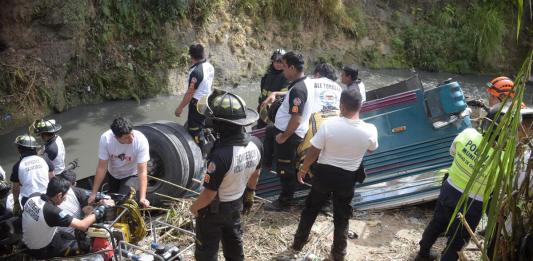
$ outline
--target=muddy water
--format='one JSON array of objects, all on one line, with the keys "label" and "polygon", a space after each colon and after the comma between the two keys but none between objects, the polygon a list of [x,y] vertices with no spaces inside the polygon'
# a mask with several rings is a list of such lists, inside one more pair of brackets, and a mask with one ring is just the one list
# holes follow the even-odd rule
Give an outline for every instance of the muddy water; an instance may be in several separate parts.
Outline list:
[{"label": "muddy water", "polygon": [[[171,96],[169,97],[158,97],[144,100],[139,104],[134,101],[124,101],[106,102],[101,104],[81,106],[63,113],[48,116],[57,120],[63,127],[60,134],[64,141],[67,152],[66,160],[70,161],[78,157],[80,166],[77,172],[79,178],[93,175],[96,167],[98,143],[100,134],[108,129],[113,119],[118,116],[127,116],[136,124],[145,123],[158,120],[174,120],[180,123],[185,122],[186,112],[182,113],[185,117],[179,118],[174,117],[174,111],[181,97]],[[483,98],[487,97],[484,86],[491,76],[467,75],[457,75],[441,73],[423,73],[419,73],[425,88],[430,88],[447,79],[452,78],[461,82],[465,95]],[[412,72],[405,70],[385,70],[373,71],[366,70],[360,72],[360,76],[369,90],[388,85],[411,76]],[[8,134],[0,136],[0,164],[10,175],[12,166],[19,157],[13,142],[16,136],[25,132],[26,128],[21,128]],[[246,100],[248,105],[255,108],[257,104],[258,83],[248,83],[231,89]],[[525,102],[529,105],[533,105],[533,91],[526,92]]]}]

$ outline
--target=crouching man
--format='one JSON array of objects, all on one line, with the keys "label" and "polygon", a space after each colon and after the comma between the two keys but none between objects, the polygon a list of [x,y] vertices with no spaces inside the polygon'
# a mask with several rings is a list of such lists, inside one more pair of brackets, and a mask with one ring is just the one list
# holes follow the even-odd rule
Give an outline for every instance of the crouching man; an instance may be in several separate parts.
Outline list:
[{"label": "crouching man", "polygon": [[40,194],[36,193],[31,195],[24,206],[22,217],[23,241],[29,250],[28,253],[38,259],[46,259],[54,257],[61,257],[77,255],[82,252],[77,241],[71,234],[58,230],[59,227],[71,227],[82,231],[86,231],[88,227],[98,220],[102,219],[106,208],[104,205],[99,206],[94,209],[93,213],[80,220],[73,217],[64,210],[57,207],[65,200],[71,185],[69,181],[61,177],[56,176],[51,179],[49,183],[45,194]]}]

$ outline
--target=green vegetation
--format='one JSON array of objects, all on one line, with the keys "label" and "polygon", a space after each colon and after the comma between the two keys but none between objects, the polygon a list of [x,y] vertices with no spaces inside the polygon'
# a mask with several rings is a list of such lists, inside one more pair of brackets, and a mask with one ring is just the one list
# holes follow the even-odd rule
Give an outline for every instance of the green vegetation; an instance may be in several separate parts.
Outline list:
[{"label": "green vegetation", "polygon": [[[177,43],[169,37],[169,24],[174,25],[188,16],[199,25],[206,22],[216,1],[195,1],[173,0],[145,1],[123,0],[105,1],[97,1],[96,10],[96,18],[93,22],[89,46],[87,55],[73,61],[70,68],[72,72],[80,71],[84,72],[80,77],[85,85],[92,86],[97,94],[107,99],[116,99],[133,98],[137,100],[167,91],[167,82],[160,72],[167,69],[186,65],[186,48],[178,47]],[[80,86],[73,86],[69,91],[79,93]]]},{"label": "green vegetation", "polygon": [[415,25],[407,27],[401,35],[404,45],[405,56],[408,62],[415,67],[432,71],[445,71],[462,73],[478,71],[492,67],[494,62],[501,57],[504,47],[503,42],[507,26],[504,14],[509,11],[505,1],[483,1],[479,0],[464,7],[450,4],[437,5],[429,15],[420,17]]},{"label": "green vegetation", "polygon": [[288,23],[293,25],[300,24],[307,28],[323,24],[331,26],[333,29],[340,30],[353,38],[357,37],[360,32],[367,29],[363,26],[363,16],[358,5],[350,2],[349,8],[344,4],[342,0],[318,0],[314,1],[304,0],[295,0],[291,1],[277,0],[233,0],[234,11],[237,13],[245,14],[253,18],[258,22],[268,22],[275,18],[283,23]]}]

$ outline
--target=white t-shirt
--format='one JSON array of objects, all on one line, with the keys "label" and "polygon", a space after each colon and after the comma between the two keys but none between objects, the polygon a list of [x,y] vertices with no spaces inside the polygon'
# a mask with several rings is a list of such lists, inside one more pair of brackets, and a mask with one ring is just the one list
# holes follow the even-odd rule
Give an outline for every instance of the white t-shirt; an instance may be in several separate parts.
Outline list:
[{"label": "white t-shirt", "polygon": [[0,167],[0,177],[2,180],[6,180],[6,177],[5,172],[1,166]]},{"label": "white t-shirt", "polygon": [[149,145],[147,139],[141,132],[134,130],[132,131],[134,136],[132,144],[121,144],[116,138],[112,131],[108,130],[101,135],[98,155],[100,160],[108,160],[108,171],[115,179],[122,179],[130,176],[137,175],[137,164],[146,162],[150,159],[149,152]]},{"label": "white t-shirt", "polygon": [[313,79],[303,78],[292,83],[289,91],[286,95],[276,114],[274,126],[281,131],[285,131],[291,118],[294,113],[301,115],[301,121],[294,133],[302,139],[305,135],[309,127],[309,119],[312,113],[314,97],[313,83]]},{"label": "white t-shirt", "polygon": [[317,163],[335,166],[349,171],[353,171],[357,170],[367,150],[372,151],[378,149],[378,135],[376,127],[372,124],[366,123],[362,120],[353,120],[342,117],[333,117],[322,124],[317,132],[311,140],[311,144],[315,147],[321,150]]},{"label": "white t-shirt", "polygon": [[330,109],[340,109],[340,96],[342,92],[342,87],[337,83],[326,77],[322,77],[320,78],[315,78],[310,80],[313,86],[313,95],[314,99],[312,102],[312,113]]}]

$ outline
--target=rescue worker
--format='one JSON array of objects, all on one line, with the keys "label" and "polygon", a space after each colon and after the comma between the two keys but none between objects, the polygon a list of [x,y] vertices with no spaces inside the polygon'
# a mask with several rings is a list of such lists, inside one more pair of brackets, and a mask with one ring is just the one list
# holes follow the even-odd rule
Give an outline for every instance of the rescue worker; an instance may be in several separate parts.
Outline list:
[{"label": "rescue worker", "polygon": [[358,68],[352,65],[347,65],[343,67],[341,77],[341,82],[346,85],[347,90],[348,89],[353,88],[359,90],[362,98],[362,99],[363,104],[366,100],[366,89],[364,84],[361,79],[358,78]]},{"label": "rescue worker", "polygon": [[198,102],[201,98],[210,94],[214,77],[214,67],[206,60],[204,48],[201,44],[194,44],[189,47],[189,53],[192,64],[189,71],[187,90],[181,102],[175,111],[175,116],[180,117],[183,110],[188,105],[188,110],[187,127],[189,132],[197,144],[201,143],[199,139],[201,131],[205,126],[205,117],[197,111],[196,106]]},{"label": "rescue worker", "polygon": [[[445,232],[455,210],[457,204],[465,189],[474,170],[477,160],[486,160],[477,158],[479,146],[484,136],[473,128],[467,128],[460,133],[454,140],[450,148],[450,154],[454,159],[451,166],[448,171],[448,177],[442,186],[435,208],[433,216],[423,233],[422,238],[419,243],[420,249],[415,259],[416,261],[431,260],[435,260],[438,256],[430,251],[432,246],[440,235]],[[460,212],[464,214],[466,220],[470,227],[475,230],[482,216],[483,197],[487,186],[487,178],[489,175],[490,166],[487,166],[484,173],[480,173],[476,181],[471,188],[467,204],[469,207],[466,213],[460,208]],[[444,261],[457,260],[458,256],[457,252],[470,240],[470,236],[459,220],[455,219],[449,230],[448,241],[440,260]],[[500,106],[494,106],[489,112],[486,118],[493,120]],[[482,124],[488,128],[487,123]]]},{"label": "rescue worker", "polygon": [[352,214],[351,202],[354,194],[354,189],[356,181],[362,182],[358,170],[362,162],[363,157],[367,151],[375,151],[378,147],[378,134],[375,126],[365,122],[359,118],[359,112],[361,107],[362,99],[359,91],[355,89],[347,89],[342,92],[340,99],[340,116],[331,118],[322,124],[311,140],[311,146],[307,151],[304,161],[298,172],[298,180],[301,184],[312,164],[317,161],[313,172],[312,189],[307,198],[294,239],[292,247],[295,251],[300,251],[309,239],[309,234],[318,214],[331,196],[333,203],[334,227],[334,236],[331,254],[333,260],[344,260],[346,253],[347,240],[349,220]]},{"label": "rescue worker", "polygon": [[491,80],[487,84],[487,91],[489,94],[489,108],[497,104],[502,102],[507,96],[514,97],[515,94],[513,90],[514,86],[514,82],[509,78],[504,76],[500,76]]},{"label": "rescue worker", "polygon": [[262,153],[262,145],[258,138],[248,136],[243,127],[253,124],[258,118],[258,113],[248,108],[241,98],[231,93],[215,90],[208,98],[205,108],[201,110],[207,118],[208,124],[219,136],[207,159],[207,170],[204,178],[203,189],[195,202],[191,205],[190,210],[196,218],[196,241],[195,258],[200,261],[209,260],[217,260],[219,243],[222,242],[224,256],[226,260],[244,260],[243,243],[242,245],[241,211],[248,211],[252,207],[256,186],[260,172]]},{"label": "rescue worker", "polygon": [[54,165],[54,174],[58,174],[62,172],[65,168],[65,148],[61,137],[56,133],[63,127],[53,119],[49,120],[42,119],[35,121],[32,125],[35,134],[41,137],[41,139],[44,143],[44,154]]},{"label": "rescue worker", "polygon": [[[39,193],[45,193],[50,178],[54,176],[54,167],[51,161],[46,158],[41,157],[37,155],[37,149],[41,147],[37,142],[35,138],[29,135],[21,135],[16,138],[14,142],[17,146],[18,151],[21,157],[13,166],[10,180],[13,184],[12,189],[14,204],[13,209],[13,213],[16,214],[20,213],[20,207],[24,205],[31,194],[38,192]],[[21,196],[19,204],[19,195]]]},{"label": "rescue worker", "polygon": [[24,207],[22,218],[23,242],[29,248],[28,253],[38,259],[47,259],[55,257],[60,257],[77,255],[84,251],[72,235],[58,229],[58,227],[71,227],[85,232],[90,225],[103,218],[106,207],[103,204],[95,208],[93,213],[80,220],[71,215],[58,207],[65,199],[71,184],[66,179],[56,176],[51,179],[46,190],[46,194],[35,193],[29,198]]},{"label": "rescue worker", "polygon": [[[283,69],[282,56],[286,53],[284,49],[276,49],[273,53],[271,57],[271,63],[265,75],[261,79],[260,87],[261,93],[258,100],[258,111],[260,111],[260,107],[264,100],[274,92],[286,92],[287,90],[288,82],[283,73]],[[263,120],[259,119],[256,128],[264,128],[267,124]]]},{"label": "rescue worker", "polygon": [[[63,178],[70,183],[70,187],[65,196],[65,199],[58,207],[63,210],[74,218],[82,219],[83,213],[82,208],[88,205],[88,199],[91,191],[76,187],[76,173],[72,170],[66,170],[56,176]],[[74,228],[70,227],[60,227],[59,230],[74,235]]]},{"label": "rescue worker", "polygon": [[93,203],[100,186],[106,177],[110,193],[117,193],[127,195],[130,191],[130,187],[136,188],[139,202],[143,207],[149,207],[150,203],[146,197],[147,189],[147,162],[150,160],[148,139],[142,133],[133,129],[132,123],[126,118],[118,117],[112,123],[109,129],[101,135],[98,154],[99,159],[94,180],[92,191],[88,201],[89,205]]},{"label": "rescue worker", "polygon": [[289,90],[276,114],[274,126],[268,127],[266,131],[265,142],[265,156],[264,168],[270,169],[274,160],[276,163],[276,172],[280,179],[281,185],[281,192],[278,199],[265,208],[269,210],[287,210],[290,206],[295,191],[297,186],[296,173],[296,163],[297,148],[301,142],[307,131],[309,118],[311,116],[314,93],[311,79],[307,78],[304,73],[304,59],[302,55],[292,52],[288,52],[282,57],[283,65],[283,72],[286,78],[291,82],[288,88]]}]

